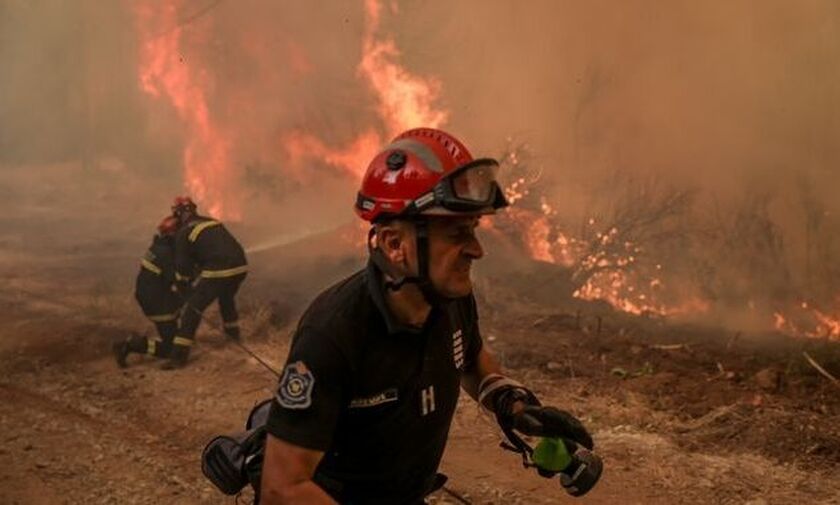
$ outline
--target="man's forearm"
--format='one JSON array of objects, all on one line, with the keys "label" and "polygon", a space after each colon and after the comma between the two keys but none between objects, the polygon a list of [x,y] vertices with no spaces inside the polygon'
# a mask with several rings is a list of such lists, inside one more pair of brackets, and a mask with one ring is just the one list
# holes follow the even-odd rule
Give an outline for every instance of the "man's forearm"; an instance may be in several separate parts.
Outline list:
[{"label": "man's forearm", "polygon": [[[504,378],[504,372],[500,364],[494,355],[485,349],[482,349],[477,358],[476,365],[472,371],[463,375],[462,380],[462,387],[475,401],[482,401],[482,393],[480,390],[482,383],[487,379],[488,384],[496,380],[495,376],[499,376],[499,378]],[[509,405],[511,414],[516,414],[526,405],[526,401],[515,401]],[[495,406],[492,403],[492,397],[489,396],[483,400],[482,407],[492,412],[497,414]],[[538,401],[534,397],[533,401]]]},{"label": "man's forearm", "polygon": [[337,505],[337,502],[334,500],[314,482],[310,480],[279,489],[275,489],[270,486],[266,487],[264,481],[261,493],[260,500],[261,505]]},{"label": "man's forearm", "polygon": [[318,465],[323,456],[322,452],[299,447],[275,437],[269,433],[267,437],[262,472],[260,504],[265,505],[334,505],[338,504],[329,495],[312,480]]},{"label": "man's forearm", "polygon": [[469,372],[464,374],[462,378],[462,388],[468,393],[470,397],[477,401],[479,392],[479,385],[484,378],[491,374],[501,374],[502,370],[501,366],[495,356],[485,349],[481,349],[477,358],[475,367]]}]

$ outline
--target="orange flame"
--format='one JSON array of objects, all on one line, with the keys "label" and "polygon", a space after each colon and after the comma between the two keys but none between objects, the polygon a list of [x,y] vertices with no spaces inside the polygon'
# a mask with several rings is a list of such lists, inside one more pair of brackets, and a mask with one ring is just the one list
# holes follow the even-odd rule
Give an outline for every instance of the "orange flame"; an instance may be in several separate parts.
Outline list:
[{"label": "orange flame", "polygon": [[829,315],[815,309],[814,314],[819,323],[811,335],[817,337],[823,336],[833,340],[835,339],[840,340],[840,319]]},{"label": "orange flame", "polygon": [[516,221],[521,231],[523,243],[530,257],[536,260],[555,264],[559,264],[569,268],[573,267],[577,261],[577,248],[581,246],[576,240],[568,237],[554,228],[546,216],[540,216],[523,209],[512,207],[507,211],[506,216]]},{"label": "orange flame", "polygon": [[314,158],[343,171],[354,178],[361,179],[370,159],[381,146],[381,137],[372,129],[361,134],[349,145],[342,149],[331,148],[323,141],[315,135],[298,131],[290,132],[284,135],[282,140],[292,165],[300,166],[308,159]]},{"label": "orange flame", "polygon": [[[614,227],[603,231],[587,233],[593,237],[588,240],[574,237],[563,232],[555,219],[557,212],[543,197],[537,202],[532,190],[536,190],[538,178],[516,176],[504,191],[512,207],[498,219],[507,219],[514,223],[525,251],[532,259],[564,266],[579,275],[586,276],[581,285],[571,296],[581,299],[605,301],[618,310],[638,315],[642,314],[668,316],[705,313],[711,309],[711,302],[697,296],[674,296],[667,281],[662,279],[662,264],[642,269],[637,268],[639,255],[644,252],[632,242],[617,243],[621,231]],[[779,331],[793,336],[834,340],[840,341],[840,318],[803,301],[785,310],[772,313],[774,327]],[[504,157],[504,164],[518,173],[523,173],[515,150]],[[591,228],[599,224],[594,217],[586,222]],[[751,300],[747,305],[755,311],[755,303]],[[840,312],[840,299],[838,299],[838,309],[835,313]]]},{"label": "orange flame", "polygon": [[[281,140],[293,164],[300,164],[308,158],[318,159],[330,166],[336,167],[356,179],[361,179],[369,162],[385,142],[405,129],[422,126],[435,128],[444,124],[448,116],[448,112],[435,108],[434,104],[440,93],[441,84],[437,79],[415,76],[398,63],[400,53],[393,38],[377,38],[382,12],[381,3],[377,0],[365,0],[365,26],[362,44],[362,57],[356,71],[374,93],[376,101],[376,110],[382,123],[380,127],[370,126],[346,146],[338,148],[329,145],[312,133],[296,131],[283,135]],[[392,4],[392,11],[396,12],[396,6]]]},{"label": "orange flame", "polygon": [[[527,176],[528,168],[520,158],[520,154],[528,155],[527,149],[519,148],[510,150],[502,159],[503,168],[511,170],[513,180],[504,190],[512,207],[495,219],[510,220],[519,234],[524,251],[534,260],[562,265],[572,270],[575,276],[585,277],[572,296],[587,300],[604,300],[618,310],[638,315],[647,314],[666,316],[707,313],[711,308],[711,302],[701,297],[682,294],[675,296],[675,291],[663,277],[661,264],[639,268],[638,263],[642,250],[630,241],[619,243],[620,230],[615,227],[600,231],[588,230],[581,234],[591,239],[578,238],[564,233],[556,220],[557,212],[543,196],[537,200],[539,174]],[[833,311],[828,312],[803,301],[784,311],[778,310],[772,313],[773,325],[777,330],[793,336],[834,340],[840,341],[840,317],[833,315],[840,313],[840,296]],[[588,227],[601,226],[594,217],[587,220]],[[756,310],[755,302],[751,299],[747,305],[751,310]]]},{"label": "orange flame", "polygon": [[162,6],[157,2],[140,2],[136,4],[137,24],[140,37],[139,79],[142,90],[154,98],[166,98],[170,103],[185,126],[185,143],[182,157],[185,188],[195,199],[207,207],[210,213],[218,217],[237,218],[239,214],[234,202],[226,198],[233,180],[229,159],[230,142],[211,119],[205,90],[210,87],[208,73],[196,65],[186,53],[182,38],[182,29],[178,24],[176,4],[175,0],[167,0]]},{"label": "orange flame", "polygon": [[[437,79],[414,76],[397,63],[400,53],[393,38],[377,39],[381,17],[381,3],[377,0],[365,0],[366,23],[362,47],[362,58],[358,68],[359,74],[364,77],[376,96],[378,103],[378,112],[384,123],[389,138],[407,129],[422,126],[435,128],[445,123],[449,113],[437,109],[433,106],[440,92],[441,84]],[[392,9],[397,9],[392,3]]]},{"label": "orange flame", "polygon": [[[663,316],[706,312],[709,308],[709,303],[697,297],[690,297],[681,302],[664,302],[666,284],[659,275],[646,275],[634,267],[641,249],[631,242],[617,243],[619,230],[613,227],[604,232],[596,232],[591,240],[574,237],[564,232],[553,219],[558,213],[545,198],[540,198],[538,206],[531,203],[532,208],[524,208],[524,198],[531,196],[531,189],[539,179],[518,177],[504,190],[512,207],[500,218],[512,220],[521,234],[521,239],[526,252],[532,259],[560,265],[586,276],[581,285],[571,296],[586,300],[604,300],[618,310],[638,315],[650,314]],[[506,156],[505,163],[516,169],[520,167],[518,157],[514,151]],[[620,246],[611,248],[621,253],[607,253],[604,246]],[[592,217],[588,221],[589,226],[596,226],[596,220]],[[661,265],[656,265],[656,274],[660,273]]]},{"label": "orange flame", "polygon": [[789,308],[787,315],[780,311],[773,312],[775,330],[795,337],[812,338],[821,338],[840,341],[840,318],[830,315],[819,309],[811,307],[808,303],[802,302],[797,306]]}]

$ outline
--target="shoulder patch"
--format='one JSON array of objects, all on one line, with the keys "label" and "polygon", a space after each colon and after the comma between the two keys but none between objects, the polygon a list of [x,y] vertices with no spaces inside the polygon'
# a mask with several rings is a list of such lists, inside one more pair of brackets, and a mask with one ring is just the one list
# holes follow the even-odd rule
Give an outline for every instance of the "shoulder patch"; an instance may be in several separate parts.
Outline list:
[{"label": "shoulder patch", "polygon": [[312,373],[302,361],[297,361],[286,366],[281,377],[278,391],[275,397],[280,406],[289,409],[296,409],[300,410],[305,409],[311,406],[312,394],[314,387],[315,379]]}]

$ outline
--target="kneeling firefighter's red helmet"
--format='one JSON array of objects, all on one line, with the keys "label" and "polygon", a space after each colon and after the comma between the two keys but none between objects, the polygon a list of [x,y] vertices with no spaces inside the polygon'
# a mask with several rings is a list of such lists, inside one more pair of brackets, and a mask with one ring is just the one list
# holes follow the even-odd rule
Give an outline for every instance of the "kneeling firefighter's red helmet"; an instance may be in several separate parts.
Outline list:
[{"label": "kneeling firefighter's red helmet", "polygon": [[189,214],[190,215],[195,214],[197,206],[189,196],[177,196],[174,200],[171,209],[174,216],[180,219],[185,215]]},{"label": "kneeling firefighter's red helmet", "polygon": [[374,222],[390,217],[407,217],[439,214],[488,214],[508,205],[503,193],[496,180],[498,161],[488,158],[474,159],[464,144],[448,133],[430,128],[416,128],[400,134],[372,160],[363,179],[356,203],[356,211],[365,221]]},{"label": "kneeling firefighter's red helmet", "polygon": [[176,217],[171,215],[165,217],[158,226],[158,231],[161,236],[172,236],[177,232],[178,228],[178,221]]}]

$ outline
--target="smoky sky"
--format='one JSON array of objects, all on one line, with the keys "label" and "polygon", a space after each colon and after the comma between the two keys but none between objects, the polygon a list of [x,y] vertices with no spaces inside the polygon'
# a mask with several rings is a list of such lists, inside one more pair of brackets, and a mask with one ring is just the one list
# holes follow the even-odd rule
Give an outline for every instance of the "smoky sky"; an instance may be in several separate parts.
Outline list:
[{"label": "smoky sky", "polygon": [[[446,83],[446,101],[453,111],[453,126],[478,139],[485,148],[492,149],[502,135],[519,134],[529,139],[550,170],[574,180],[612,168],[655,171],[669,179],[718,189],[749,183],[760,177],[779,178],[801,170],[831,179],[839,152],[834,137],[838,127],[840,12],[833,2],[559,2],[542,2],[439,5],[426,2],[406,5],[397,21],[407,60],[417,60],[416,68],[428,73],[436,69]],[[425,27],[416,32],[409,25]]]},{"label": "smoky sky", "polygon": [[[840,7],[829,1],[712,2],[460,2],[405,1],[386,11],[381,31],[396,38],[404,66],[415,74],[438,77],[442,81],[441,107],[451,112],[448,126],[482,150],[495,150],[509,134],[527,138],[552,171],[575,177],[620,164],[628,170],[651,169],[695,182],[727,186],[755,175],[807,170],[830,176],[839,151],[833,136],[838,129],[840,33]],[[95,152],[113,151],[122,156],[161,147],[143,136],[152,115],[166,113],[148,104],[137,86],[137,38],[130,2],[41,2],[6,1],[2,3],[0,102],[3,160],[18,161],[77,157],[85,135]],[[263,133],[296,123],[316,131],[332,142],[348,141],[357,129],[374,121],[371,96],[356,74],[363,20],[362,3],[334,2],[317,5],[251,0],[221,3],[184,27],[187,50],[203,54],[203,65],[213,72],[218,93],[237,87],[250,94],[239,113],[254,116]],[[297,49],[309,64],[303,76],[295,75],[288,54]],[[179,6],[183,19],[215,2],[184,1]],[[212,31],[201,40],[190,40],[192,29]],[[232,112],[221,105],[215,111],[222,122]]]},{"label": "smoky sky", "polygon": [[[412,74],[438,79],[441,85],[437,107],[450,113],[446,127],[465,139],[476,154],[497,155],[511,136],[528,144],[553,204],[565,212],[582,214],[595,194],[609,195],[614,174],[649,174],[673,186],[698,188],[715,201],[736,202],[748,191],[772,194],[776,222],[791,229],[801,228],[796,210],[797,188],[805,187],[826,214],[840,212],[836,198],[840,93],[840,6],[831,1],[658,2],[654,1],[425,1],[385,2],[379,36],[393,38],[400,51],[399,63]],[[206,75],[208,106],[214,121],[232,139],[231,168],[244,181],[237,190],[258,209],[263,223],[281,222],[292,209],[307,226],[352,219],[351,207],[357,181],[313,161],[306,175],[289,173],[280,139],[290,130],[307,131],[335,146],[346,146],[367,127],[385,131],[376,112],[376,98],[357,71],[365,22],[363,2],[326,2],[185,0],[175,3],[180,24],[182,57]],[[146,175],[168,193],[180,192],[184,128],[169,102],[143,94],[138,83],[138,30],[134,0],[101,2],[7,1],[0,3],[0,160],[4,168],[55,163],[94,164],[108,158],[142,179]]]}]

